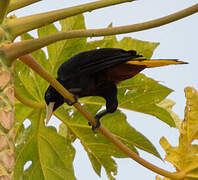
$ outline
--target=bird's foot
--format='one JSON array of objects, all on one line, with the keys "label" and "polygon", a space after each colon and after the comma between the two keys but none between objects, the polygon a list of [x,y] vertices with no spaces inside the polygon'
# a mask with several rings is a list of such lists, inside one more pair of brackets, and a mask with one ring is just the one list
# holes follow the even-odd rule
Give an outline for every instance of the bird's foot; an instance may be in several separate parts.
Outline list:
[{"label": "bird's foot", "polygon": [[78,100],[77,96],[73,95],[74,101],[72,102],[66,99],[64,101],[70,106],[71,106],[78,102]]},{"label": "bird's foot", "polygon": [[95,129],[99,128],[101,124],[100,121],[100,116],[99,118],[96,114],[95,118],[96,120],[96,125],[95,126],[90,123],[92,122],[88,122],[88,125],[92,127],[92,131],[95,131]]}]

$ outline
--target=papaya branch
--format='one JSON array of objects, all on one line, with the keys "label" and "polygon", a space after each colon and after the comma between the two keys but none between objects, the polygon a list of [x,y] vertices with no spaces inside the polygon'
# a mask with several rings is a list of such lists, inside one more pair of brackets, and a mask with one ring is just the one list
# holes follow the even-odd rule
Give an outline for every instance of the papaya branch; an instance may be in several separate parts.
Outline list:
[{"label": "papaya branch", "polygon": [[101,8],[118,4],[132,1],[134,0],[101,0],[94,2],[85,4],[67,8],[62,9],[43,13],[17,18],[12,19],[5,24],[5,28],[10,32],[13,38],[13,39],[17,36],[29,31],[46,25],[65,18],[86,12]]},{"label": "papaya branch", "polygon": [[186,9],[185,9],[169,15],[164,17],[149,21],[141,23],[126,26],[122,26],[110,28],[97,29],[81,30],[73,30],[65,32],[59,32],[55,34],[50,35],[41,37],[41,38],[31,40],[27,40],[10,44],[8,47],[4,48],[2,46],[1,50],[5,53],[6,56],[10,61],[15,59],[19,57],[32,52],[43,47],[58,41],[68,39],[86,37],[93,37],[106,36],[120,34],[145,30],[167,24],[178,20],[191,15],[197,12],[198,12],[198,3]]},{"label": "papaya branch", "polygon": [[[181,179],[185,178],[185,173],[183,172],[176,172],[172,173],[158,167],[145,160],[135,153],[118,139],[110,132],[103,126],[101,125],[97,130],[101,133],[111,142],[118,148],[127,155],[134,160],[145,167],[163,176],[168,177],[174,179]],[[33,57],[29,55],[26,55],[19,58],[21,61],[36,72],[43,78],[47,81],[65,98],[72,102],[74,101],[72,94],[68,91],[41,66]],[[96,125],[96,123],[93,115],[90,114],[81,104],[77,102],[73,106],[90,122],[94,125]]]}]

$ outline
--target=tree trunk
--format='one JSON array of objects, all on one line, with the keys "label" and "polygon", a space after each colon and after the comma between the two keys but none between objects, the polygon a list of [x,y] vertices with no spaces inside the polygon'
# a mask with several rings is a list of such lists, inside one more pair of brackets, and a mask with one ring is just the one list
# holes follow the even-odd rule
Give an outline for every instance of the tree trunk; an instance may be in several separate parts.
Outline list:
[{"label": "tree trunk", "polygon": [[6,65],[5,62],[6,62],[2,54],[0,56],[0,180],[13,180],[14,174],[14,134],[15,136],[14,129],[14,83],[13,72],[13,68]]}]

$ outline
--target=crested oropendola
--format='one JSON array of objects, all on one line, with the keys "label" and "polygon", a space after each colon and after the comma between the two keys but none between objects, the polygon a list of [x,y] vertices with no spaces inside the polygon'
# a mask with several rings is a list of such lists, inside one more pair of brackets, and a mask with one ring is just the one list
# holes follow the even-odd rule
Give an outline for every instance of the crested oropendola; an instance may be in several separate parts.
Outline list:
[{"label": "crested oropendola", "polygon": [[100,124],[99,119],[108,113],[112,113],[116,110],[118,106],[117,93],[117,84],[127,79],[131,78],[146,68],[156,67],[168,65],[173,64],[187,64],[186,62],[180,61],[173,59],[160,59],[150,60],[138,54],[133,50],[126,51],[122,49],[114,48],[102,48],[79,53],[72,57],[61,65],[58,70],[58,75],[57,79],[69,92],[73,94],[76,100],[74,103],[70,102],[66,99],[60,94],[50,85],[46,91],[45,95],[45,99],[47,106],[47,113],[46,117],[48,122],[53,112],[60,106],[65,102],[69,105],[71,105],[76,102],[78,98],[89,96],[98,96],[103,97],[106,101],[106,109],[96,114],[97,123],[96,127],[92,126],[92,129],[98,128]]}]

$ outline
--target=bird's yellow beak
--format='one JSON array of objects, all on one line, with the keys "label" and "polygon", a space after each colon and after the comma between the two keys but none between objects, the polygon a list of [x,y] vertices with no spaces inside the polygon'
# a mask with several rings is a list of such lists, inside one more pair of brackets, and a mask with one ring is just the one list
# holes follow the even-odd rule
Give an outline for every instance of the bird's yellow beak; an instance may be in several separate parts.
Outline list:
[{"label": "bird's yellow beak", "polygon": [[144,57],[140,57],[133,59],[130,61],[125,62],[128,64],[144,66],[147,68],[157,67],[169,65],[176,64],[174,65],[179,64],[188,64],[187,62],[179,61],[175,59],[151,59],[149,60]]},{"label": "bird's yellow beak", "polygon": [[48,106],[47,104],[46,111],[46,123],[47,125],[53,113],[53,109],[55,102],[50,102]]}]

